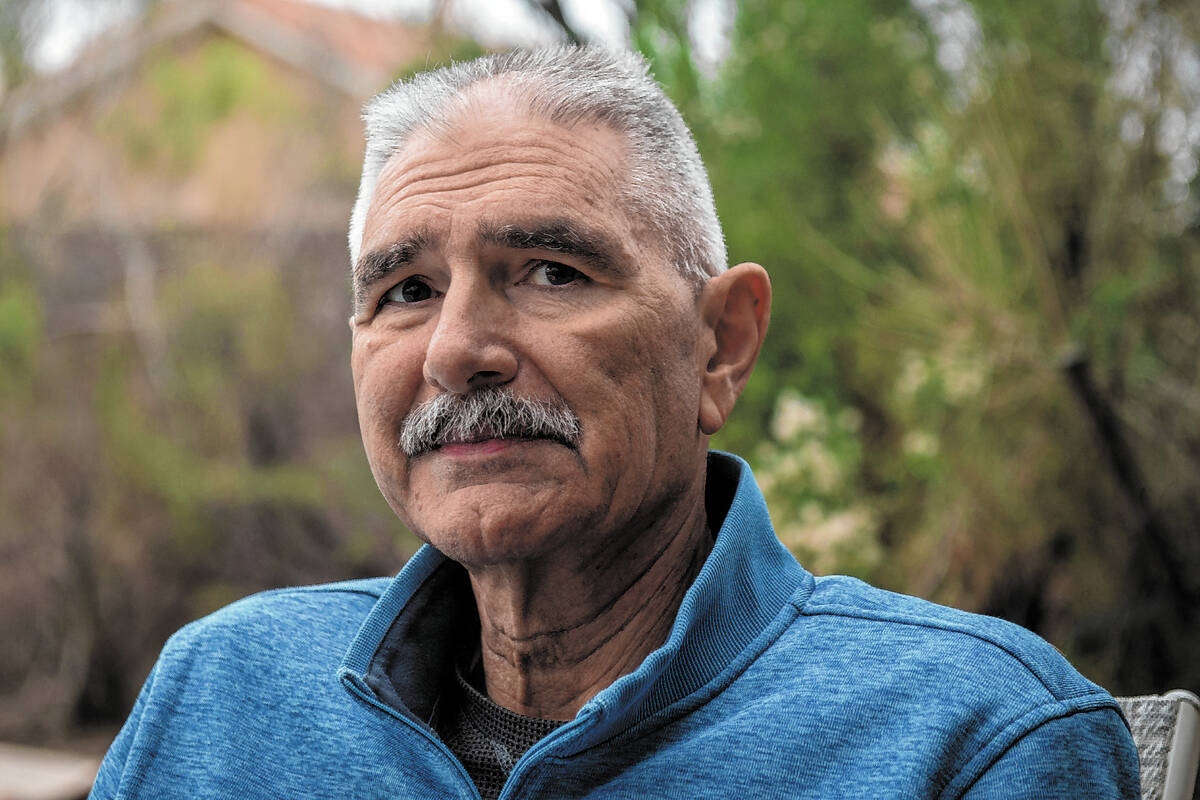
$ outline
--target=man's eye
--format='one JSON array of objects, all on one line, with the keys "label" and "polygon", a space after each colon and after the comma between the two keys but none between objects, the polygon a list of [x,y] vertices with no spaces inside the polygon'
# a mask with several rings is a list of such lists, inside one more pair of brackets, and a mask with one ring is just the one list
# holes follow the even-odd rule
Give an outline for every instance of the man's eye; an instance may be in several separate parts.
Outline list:
[{"label": "man's eye", "polygon": [[566,285],[584,278],[584,274],[573,268],[559,263],[547,261],[536,261],[527,279],[532,285],[547,286],[559,286]]},{"label": "man's eye", "polygon": [[388,290],[381,299],[381,304],[389,302],[400,304],[407,304],[420,302],[434,297],[434,291],[424,278],[417,276],[412,276]]}]

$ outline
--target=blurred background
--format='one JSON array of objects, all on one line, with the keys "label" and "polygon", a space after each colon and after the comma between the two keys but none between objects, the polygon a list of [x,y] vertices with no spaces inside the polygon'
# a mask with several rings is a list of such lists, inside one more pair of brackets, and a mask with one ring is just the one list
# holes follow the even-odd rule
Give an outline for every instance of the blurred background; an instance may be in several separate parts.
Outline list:
[{"label": "blurred background", "polygon": [[347,221],[359,174],[362,102],[395,78],[428,66],[518,44],[582,39],[641,50],[691,125],[709,167],[733,262],[758,260],[771,271],[777,297],[765,354],[733,419],[714,444],[749,457],[768,495],[780,537],[816,573],[847,572],[889,588],[1013,620],[1047,637],[1088,676],[1120,695],[1200,687],[1200,183],[1200,7],[1188,0],[450,0],[314,3],[297,0],[2,0],[0,21],[0,740],[101,752],[125,716],[164,639],[182,624],[261,588],[396,572],[417,545],[382,502],[360,450],[349,373]]}]

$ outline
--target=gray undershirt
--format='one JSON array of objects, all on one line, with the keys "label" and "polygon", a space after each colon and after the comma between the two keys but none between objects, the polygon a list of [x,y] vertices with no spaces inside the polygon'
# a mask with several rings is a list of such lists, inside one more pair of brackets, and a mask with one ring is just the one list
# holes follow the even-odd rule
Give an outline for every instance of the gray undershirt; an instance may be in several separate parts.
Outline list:
[{"label": "gray undershirt", "polygon": [[[495,800],[516,763],[532,745],[565,723],[560,721],[523,716],[500,706],[489,699],[465,675],[460,665],[456,664],[454,681],[448,682],[439,699],[431,724],[447,746],[465,767],[484,800]],[[465,670],[482,686],[482,676],[476,655],[474,669]]]}]

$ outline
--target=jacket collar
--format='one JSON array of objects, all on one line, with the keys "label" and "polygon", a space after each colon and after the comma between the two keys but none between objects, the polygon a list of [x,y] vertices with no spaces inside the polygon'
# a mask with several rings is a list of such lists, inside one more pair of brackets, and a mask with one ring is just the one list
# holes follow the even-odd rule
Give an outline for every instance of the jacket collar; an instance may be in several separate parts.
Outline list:
[{"label": "jacket collar", "polygon": [[[812,591],[813,579],[775,537],[764,501],[748,465],[736,455],[709,453],[706,498],[710,521],[724,518],[711,553],[683,600],[667,640],[634,671],[621,677],[587,703],[578,715],[595,720],[595,724],[575,726],[570,749],[573,753],[637,727],[662,711],[700,693],[702,699],[716,693],[773,640]],[[478,637],[478,623],[466,571],[426,544],[411,558],[367,616],[345,657],[340,673],[360,690],[369,690],[382,704],[423,723],[429,718],[440,687],[452,664],[453,655],[464,638]]]}]

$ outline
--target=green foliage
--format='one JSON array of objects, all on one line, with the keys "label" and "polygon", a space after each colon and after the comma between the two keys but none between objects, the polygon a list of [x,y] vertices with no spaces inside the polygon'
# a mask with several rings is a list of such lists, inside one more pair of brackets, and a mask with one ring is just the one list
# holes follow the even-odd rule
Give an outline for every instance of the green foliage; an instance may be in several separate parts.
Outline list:
[{"label": "green foliage", "polygon": [[[1198,588],[1179,564],[1198,564],[1196,490],[1200,376],[1195,204],[1170,193],[1169,155],[1153,135],[1165,116],[1195,114],[1196,88],[1171,70],[1188,60],[1170,50],[1198,46],[1194,22],[1138,5],[1120,25],[1094,0],[978,0],[954,21],[940,16],[954,4],[913,5],[883,0],[825,3],[749,0],[739,3],[731,54],[714,79],[701,78],[688,56],[686,2],[642,3],[635,39],[689,119],[710,172],[732,259],[767,265],[775,289],[771,330],[755,376],[716,445],[752,455],[781,536],[811,568],[857,574],[897,589],[1008,617],[1043,633],[1110,688],[1131,693],[1197,683],[1195,646],[1185,644]],[[1156,29],[1155,94],[1138,97],[1119,90],[1113,54]],[[937,59],[957,47],[965,57],[946,69]],[[1129,624],[1132,615],[1156,619],[1144,632]]]},{"label": "green foliage", "polygon": [[40,307],[40,299],[31,283],[25,280],[0,278],[0,388],[0,398],[16,389],[18,385],[26,381],[35,368],[37,352],[42,334]]},{"label": "green foliage", "polygon": [[852,408],[843,408],[832,416],[826,407],[787,388],[779,396],[770,428],[770,435],[754,452],[757,479],[772,509],[774,523],[779,537],[809,568],[819,572],[839,571],[864,577],[873,574],[883,556],[875,513],[862,502],[855,479],[861,468],[862,450],[859,438],[861,415]]},{"label": "green foliage", "polygon": [[38,355],[44,333],[42,315],[42,303],[25,264],[10,247],[4,231],[0,229],[0,413],[11,419],[23,412],[33,401],[33,378],[37,369]]},{"label": "green foliage", "polygon": [[[23,261],[3,255],[0,267],[0,441],[10,469],[0,470],[0,563],[0,605],[22,612],[0,616],[0,630],[13,651],[0,657],[0,681],[21,689],[0,712],[0,729],[27,736],[35,719],[48,733],[60,732],[78,710],[76,702],[86,691],[80,656],[104,659],[117,689],[102,712],[123,717],[149,662],[167,635],[185,622],[262,588],[392,572],[418,544],[397,521],[374,485],[354,424],[351,388],[345,361],[344,321],[337,317],[312,329],[332,295],[341,303],[344,285],[325,263],[244,264],[236,270],[214,261],[181,262],[159,275],[156,291],[138,300],[154,307],[139,319],[159,319],[159,328],[75,332],[62,324],[79,313],[70,300],[43,324],[39,309],[50,306],[42,289],[24,277]],[[88,305],[104,306],[118,323],[127,308],[120,279],[109,296],[88,294]],[[52,676],[59,701],[49,708],[30,682],[34,673]],[[42,288],[60,279],[52,264],[44,268]],[[45,338],[49,326],[57,326],[58,337]]]},{"label": "green foliage", "polygon": [[701,125],[700,146],[708,158],[732,262],[758,260],[770,270],[777,301],[757,388],[745,397],[746,406],[725,437],[731,446],[747,450],[768,418],[778,392],[789,385],[807,396],[835,405],[847,402],[844,333],[854,323],[854,315],[879,292],[879,272],[904,253],[892,226],[872,199],[878,151],[894,129],[911,121],[913,75],[928,69],[909,42],[920,34],[907,3],[802,4],[755,2],[740,5],[733,52],[711,89],[714,118]]},{"label": "green foliage", "polygon": [[267,121],[281,122],[297,116],[297,102],[286,86],[271,78],[261,56],[232,39],[214,38],[203,43],[194,51],[181,54],[165,51],[152,55],[146,72],[150,109],[119,107],[110,114],[104,125],[117,136],[132,166],[143,169],[162,169],[179,175],[193,166],[212,127],[242,108]]},{"label": "green foliage", "polygon": [[[288,440],[287,415],[294,406],[295,386],[305,381],[314,353],[296,344],[302,337],[294,301],[285,289],[283,272],[266,266],[232,270],[217,264],[198,264],[166,281],[160,292],[160,309],[169,324],[166,355],[172,369],[162,405],[146,403],[128,350],[111,350],[105,358],[97,397],[109,473],[165,510],[175,543],[189,554],[217,546],[230,534],[214,522],[223,515],[257,507],[275,507],[315,514],[323,513],[328,502],[328,482],[347,473],[345,459],[329,464],[296,451]],[[373,485],[360,482],[344,495],[341,501],[377,510],[380,502]],[[257,444],[255,436],[274,440],[270,445]],[[263,426],[279,426],[263,433]]]},{"label": "green foliage", "polygon": [[28,69],[25,57],[25,48],[21,33],[22,19],[26,4],[14,2],[0,6],[0,79],[6,86],[19,82]]}]

